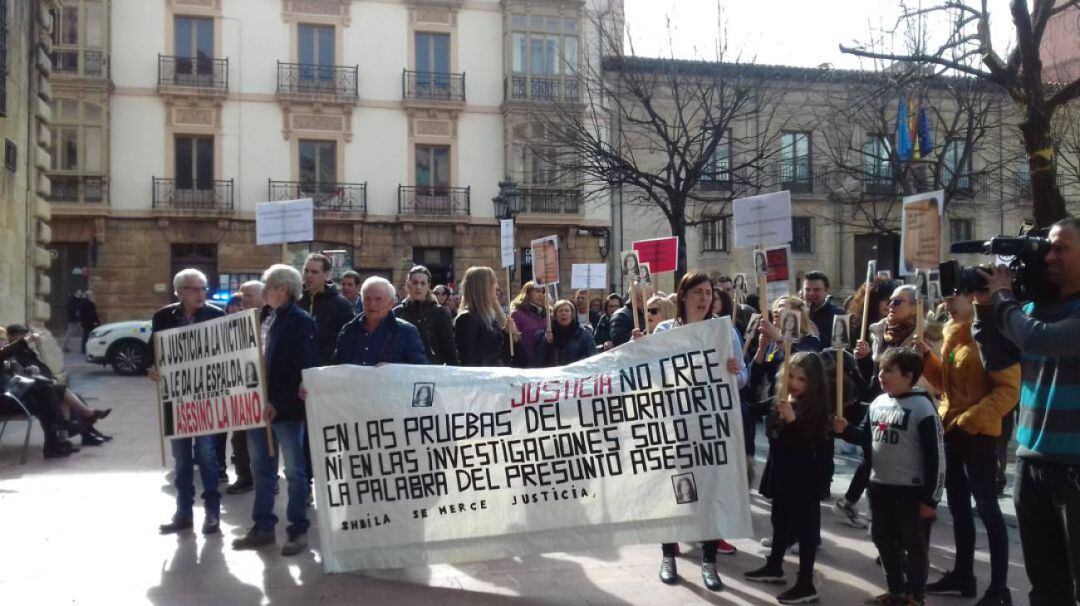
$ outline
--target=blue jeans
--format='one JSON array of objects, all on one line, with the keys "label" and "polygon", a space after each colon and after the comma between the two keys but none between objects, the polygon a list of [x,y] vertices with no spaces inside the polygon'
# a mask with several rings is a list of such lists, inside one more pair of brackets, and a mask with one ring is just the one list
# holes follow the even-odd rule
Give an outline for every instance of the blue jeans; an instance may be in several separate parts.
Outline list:
[{"label": "blue jeans", "polygon": [[[279,455],[283,456],[287,486],[287,518],[290,524],[286,531],[290,537],[308,532],[307,504],[308,485],[303,448],[303,439],[306,424],[302,421],[279,421],[271,424]],[[247,440],[255,491],[254,503],[252,516],[256,527],[262,531],[273,532],[278,520],[274,512],[274,489],[277,479],[277,458],[269,455],[266,429],[260,428],[247,430]]]},{"label": "blue jeans", "polygon": [[215,438],[212,434],[190,438],[179,438],[171,441],[171,449],[175,462],[175,473],[174,482],[177,492],[175,518],[191,518],[195,496],[194,477],[194,462],[198,462],[203,491],[204,509],[206,515],[220,516],[219,468],[216,456]]}]

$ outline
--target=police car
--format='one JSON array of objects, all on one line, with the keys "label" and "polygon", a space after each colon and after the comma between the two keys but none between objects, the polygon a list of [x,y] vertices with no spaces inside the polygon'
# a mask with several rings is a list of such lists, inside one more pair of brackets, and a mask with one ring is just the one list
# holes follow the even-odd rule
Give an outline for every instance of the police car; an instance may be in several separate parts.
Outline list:
[{"label": "police car", "polygon": [[109,364],[120,375],[137,375],[145,373],[150,364],[150,355],[149,344],[151,332],[151,321],[127,321],[100,325],[90,333],[86,347],[88,361],[104,365]]}]

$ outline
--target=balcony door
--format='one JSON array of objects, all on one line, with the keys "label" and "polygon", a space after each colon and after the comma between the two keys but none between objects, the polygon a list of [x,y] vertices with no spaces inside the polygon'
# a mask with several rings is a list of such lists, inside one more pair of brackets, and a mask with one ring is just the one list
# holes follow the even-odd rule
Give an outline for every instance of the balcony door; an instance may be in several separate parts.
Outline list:
[{"label": "balcony door", "polygon": [[322,207],[342,198],[337,182],[336,165],[336,145],[335,141],[299,140],[299,158],[300,196],[305,197],[312,197],[317,207]]},{"label": "balcony door", "polygon": [[177,136],[175,140],[175,186],[177,190],[188,190],[209,191],[213,190],[214,172],[214,142],[212,137]]},{"label": "balcony door", "polygon": [[308,89],[332,87],[334,79],[333,75],[335,62],[335,32],[333,26],[324,26],[301,24],[298,27],[298,60],[301,65],[299,73],[302,86]]},{"label": "balcony door", "polygon": [[415,66],[417,86],[417,92],[424,97],[448,97],[450,85],[450,34],[416,32],[415,37]]},{"label": "balcony door", "polygon": [[198,85],[202,81],[209,80],[211,85],[213,78],[214,38],[214,24],[212,19],[185,17],[176,17],[174,23],[176,67],[176,79],[178,84],[187,84]]},{"label": "balcony door", "polygon": [[418,212],[445,213],[452,211],[452,198],[449,190],[451,183],[450,172],[450,148],[446,146],[434,146],[418,145],[415,152],[416,206]]}]

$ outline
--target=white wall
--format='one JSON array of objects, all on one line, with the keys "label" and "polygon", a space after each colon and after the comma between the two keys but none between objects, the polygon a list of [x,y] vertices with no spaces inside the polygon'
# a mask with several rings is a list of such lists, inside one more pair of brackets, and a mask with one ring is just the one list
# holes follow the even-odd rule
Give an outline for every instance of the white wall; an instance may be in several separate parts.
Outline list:
[{"label": "white wall", "polygon": [[152,204],[152,177],[164,175],[165,145],[163,140],[165,109],[160,99],[153,97],[114,95],[111,100],[110,153],[111,172],[110,179],[110,203],[112,208],[120,210],[150,209]]},{"label": "white wall", "polygon": [[397,189],[399,184],[407,185],[407,118],[403,111],[394,109],[362,108],[356,111],[354,118],[354,138],[348,149],[346,157],[346,174],[351,182],[368,182],[368,213],[372,215],[397,215]]}]

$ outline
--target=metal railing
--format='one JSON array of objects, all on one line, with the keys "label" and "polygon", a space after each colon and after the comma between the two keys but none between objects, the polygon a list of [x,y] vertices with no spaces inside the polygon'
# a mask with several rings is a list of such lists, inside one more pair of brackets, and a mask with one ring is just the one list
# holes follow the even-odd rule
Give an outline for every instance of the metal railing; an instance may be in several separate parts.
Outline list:
[{"label": "metal railing", "polygon": [[107,181],[104,177],[96,176],[49,175],[50,183],[50,193],[47,197],[48,202],[59,203],[79,203],[96,204],[107,201],[108,187]]},{"label": "metal railing", "polygon": [[578,80],[572,77],[544,77],[520,75],[512,75],[507,82],[507,99],[515,101],[530,101],[551,103],[555,102],[580,103],[580,84]]},{"label": "metal railing", "polygon": [[59,47],[54,47],[51,58],[54,73],[61,75],[84,76],[94,78],[108,77],[107,69],[102,51],[96,50],[84,50]]},{"label": "metal railing", "polygon": [[470,187],[409,186],[399,185],[399,214],[406,215],[463,216],[470,216]]},{"label": "metal railing", "polygon": [[152,180],[152,207],[156,209],[167,209],[213,211],[231,211],[233,207],[233,180],[217,180],[206,182],[196,182],[178,183],[178,179],[154,178]]},{"label": "metal railing", "polygon": [[191,87],[227,91],[229,83],[228,68],[228,58],[219,59],[204,57],[183,57],[158,55],[158,86],[170,86]]},{"label": "metal railing", "polygon": [[813,191],[814,187],[814,183],[813,179],[814,173],[807,158],[802,160],[786,161],[780,164],[779,179],[781,190],[787,190],[793,193],[809,193]]},{"label": "metal railing", "polygon": [[287,63],[277,61],[277,92],[282,93],[334,95],[345,97],[358,97],[358,66],[345,66]]},{"label": "metal railing", "polygon": [[442,101],[466,102],[465,73],[447,73],[403,70],[402,79],[402,93],[404,99]]},{"label": "metal railing", "polygon": [[582,210],[582,193],[580,189],[536,187],[522,187],[520,190],[524,205],[524,212],[535,214],[580,214]]},{"label": "metal railing", "polygon": [[898,190],[898,186],[891,176],[885,176],[879,177],[867,176],[862,179],[862,190],[864,194],[879,196],[888,196],[895,195]]},{"label": "metal railing", "polygon": [[269,200],[277,201],[312,198],[316,210],[339,212],[366,212],[367,183],[321,183],[297,181],[271,181],[269,183]]}]

